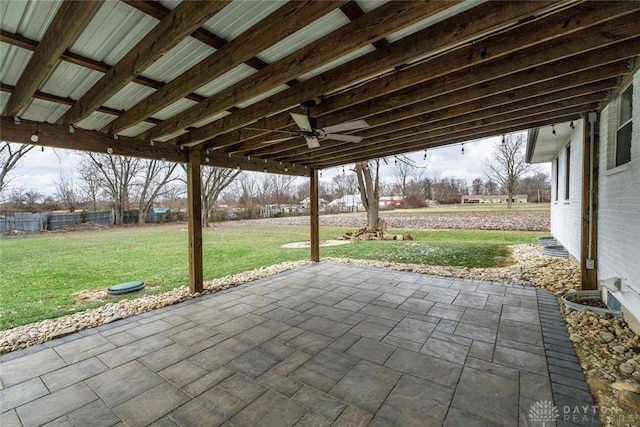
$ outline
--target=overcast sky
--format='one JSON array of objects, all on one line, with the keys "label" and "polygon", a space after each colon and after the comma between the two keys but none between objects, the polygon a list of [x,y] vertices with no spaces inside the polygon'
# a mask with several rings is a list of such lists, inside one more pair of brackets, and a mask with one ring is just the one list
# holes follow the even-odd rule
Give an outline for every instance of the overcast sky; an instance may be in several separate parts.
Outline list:
[{"label": "overcast sky", "polygon": [[[461,153],[461,144],[447,147],[431,149],[427,151],[427,162],[424,161],[424,151],[413,153],[409,155],[416,165],[428,167],[424,170],[423,177],[453,177],[466,180],[470,184],[473,179],[480,176],[484,178],[485,160],[491,157],[494,144],[500,141],[499,137],[464,143],[464,155]],[[60,179],[60,175],[69,176],[79,161],[79,155],[75,152],[70,150],[46,148],[42,152],[40,147],[36,147],[28,153],[10,175],[11,180],[6,191],[10,192],[12,188],[21,188],[27,190],[35,190],[45,195],[55,195],[55,182]],[[393,158],[389,158],[389,165],[382,168],[382,180],[391,181],[393,177]],[[342,173],[342,168],[334,168],[323,171],[321,181],[329,181],[336,173]],[[547,163],[544,170],[549,173],[551,167]],[[76,171],[73,179],[79,179]]]}]

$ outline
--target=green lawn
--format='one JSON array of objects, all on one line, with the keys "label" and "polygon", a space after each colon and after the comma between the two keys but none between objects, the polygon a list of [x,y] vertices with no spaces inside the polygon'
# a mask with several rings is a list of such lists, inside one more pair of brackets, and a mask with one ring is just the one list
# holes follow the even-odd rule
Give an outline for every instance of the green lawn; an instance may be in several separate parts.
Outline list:
[{"label": "green lawn", "polygon": [[[162,292],[188,283],[187,244],[186,225],[172,225],[122,228],[109,230],[0,238],[0,329],[5,329],[98,306],[101,302],[78,303],[71,294],[79,291],[105,289],[112,285],[133,280],[142,280],[148,285],[156,286],[153,292]],[[442,265],[457,265],[479,267],[504,265],[508,255],[505,245],[520,243],[533,243],[542,233],[465,230],[409,230],[418,240],[411,242],[363,242],[359,244],[321,248],[321,256],[344,257]],[[207,280],[285,261],[308,259],[310,249],[281,249],[281,244],[309,240],[308,226],[261,226],[230,223],[204,232],[204,275]],[[330,239],[349,230],[336,228],[321,227],[321,239]],[[392,230],[398,234],[404,230]]]}]

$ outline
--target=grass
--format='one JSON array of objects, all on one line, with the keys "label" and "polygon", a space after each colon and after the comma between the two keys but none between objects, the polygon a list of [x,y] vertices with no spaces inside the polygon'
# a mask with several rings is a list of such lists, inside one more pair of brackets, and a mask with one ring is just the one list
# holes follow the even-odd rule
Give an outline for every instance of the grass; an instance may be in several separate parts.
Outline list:
[{"label": "grass", "polygon": [[[0,238],[0,251],[2,269],[0,276],[0,330],[50,318],[58,317],[104,304],[103,302],[79,302],[72,294],[84,290],[105,289],[112,285],[133,280],[142,280],[153,289],[148,292],[159,293],[188,283],[188,250],[186,225],[174,225],[135,227],[108,230]],[[520,243],[534,243],[540,233],[467,230],[409,230],[418,239],[413,242],[363,242],[359,244],[321,248],[321,256],[346,257],[441,265],[453,265],[483,267],[502,265],[509,260],[505,245]],[[205,281],[211,279],[285,261],[308,259],[309,249],[282,249],[281,244],[309,240],[308,226],[264,226],[233,224],[226,224],[221,227],[205,231],[203,237]],[[340,228],[321,227],[321,239],[330,239],[348,230]]]}]

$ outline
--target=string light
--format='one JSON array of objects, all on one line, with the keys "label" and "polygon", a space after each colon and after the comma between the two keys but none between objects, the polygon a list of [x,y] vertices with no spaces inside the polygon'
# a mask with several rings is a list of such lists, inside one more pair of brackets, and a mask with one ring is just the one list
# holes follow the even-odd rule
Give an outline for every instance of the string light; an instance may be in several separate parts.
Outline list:
[{"label": "string light", "polygon": [[113,135],[113,139],[116,140],[120,139],[119,138],[117,134],[115,132]]},{"label": "string light", "polygon": [[570,127],[571,129],[575,129],[574,123],[573,120],[570,122]]},{"label": "string light", "polygon": [[284,168],[285,173],[286,172],[288,172],[288,168],[286,165]]},{"label": "string light", "polygon": [[45,147],[43,145],[41,148],[41,152],[44,152]]},{"label": "string light", "polygon": [[425,160],[426,162],[427,158],[427,151],[425,148],[424,153],[423,160]]},{"label": "string light", "polygon": [[464,144],[462,144],[461,147],[461,154],[464,155]]},{"label": "string light", "polygon": [[556,131],[554,125],[552,125],[552,134],[555,136],[556,135]]},{"label": "string light", "polygon": [[345,169],[343,164],[342,169],[343,176],[345,173]]},{"label": "string light", "polygon": [[167,160],[164,152],[163,151],[161,160],[164,162]]},{"label": "string light", "polygon": [[205,157],[205,160],[208,164],[210,162],[210,158],[209,157]]},{"label": "string light", "polygon": [[319,176],[321,179],[323,175],[322,170],[320,170],[319,175]]},{"label": "string light", "polygon": [[236,170],[241,170],[241,168],[239,164],[237,164],[236,168],[238,169]]},{"label": "string light", "polygon": [[397,164],[398,162],[398,160],[396,156],[394,156],[394,164]]},{"label": "string light", "polygon": [[149,146],[154,146],[155,145],[155,141],[154,140],[150,140],[149,144],[151,145]]},{"label": "string light", "polygon": [[69,125],[68,130],[70,134],[71,134],[75,133],[75,129],[73,125]]},{"label": "string light", "polygon": [[109,145],[106,150],[107,153],[109,154],[113,154],[113,149],[110,144]]},{"label": "string light", "polygon": [[502,138],[502,144],[504,145],[506,141],[505,135],[503,133]]}]

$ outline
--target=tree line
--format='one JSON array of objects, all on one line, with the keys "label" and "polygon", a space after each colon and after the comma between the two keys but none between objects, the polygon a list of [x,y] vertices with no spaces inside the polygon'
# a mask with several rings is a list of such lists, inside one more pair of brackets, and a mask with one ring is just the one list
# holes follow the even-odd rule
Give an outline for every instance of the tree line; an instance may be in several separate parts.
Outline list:
[{"label": "tree line", "polygon": [[[36,189],[6,188],[11,179],[9,172],[17,167],[19,160],[31,150],[34,146],[2,143],[0,145],[0,190],[3,196],[3,209],[12,211],[95,210],[107,209],[113,211],[116,224],[121,224],[126,210],[137,210],[139,223],[143,222],[149,210],[156,205],[180,210],[186,207],[186,180],[185,165],[156,160],[149,160],[105,154],[82,153],[80,162],[75,167],[76,173],[61,173],[55,183],[56,195],[42,195]],[[379,196],[402,196],[405,207],[421,207],[432,201],[440,203],[460,203],[462,196],[469,194],[527,194],[530,201],[548,202],[550,198],[549,176],[543,172],[530,169],[522,157],[523,137],[509,137],[504,143],[496,145],[493,160],[486,165],[486,176],[479,176],[471,182],[453,177],[425,176],[428,169],[417,165],[406,156],[362,162],[347,166],[329,180],[319,179],[319,196],[327,202],[348,195],[360,195],[365,207],[379,204]],[[202,166],[202,190],[203,224],[216,204],[242,207],[250,211],[258,206],[296,204],[309,196],[309,182],[292,176],[239,171],[241,170]],[[380,167],[385,163],[392,167],[391,179],[381,180]]]}]

